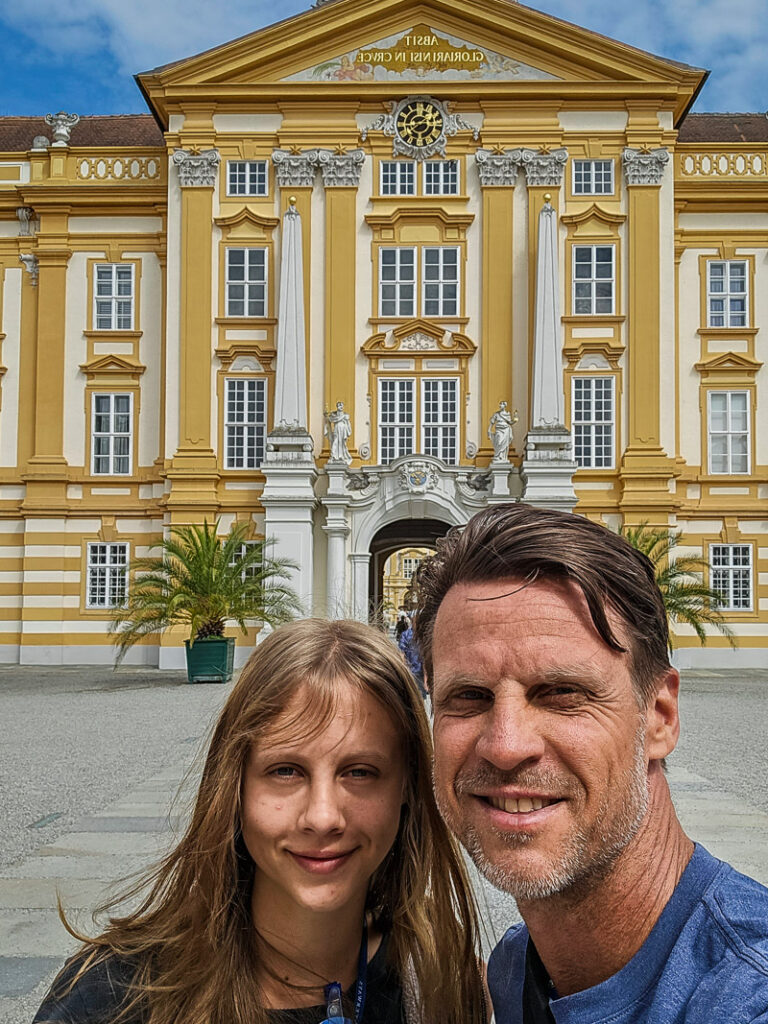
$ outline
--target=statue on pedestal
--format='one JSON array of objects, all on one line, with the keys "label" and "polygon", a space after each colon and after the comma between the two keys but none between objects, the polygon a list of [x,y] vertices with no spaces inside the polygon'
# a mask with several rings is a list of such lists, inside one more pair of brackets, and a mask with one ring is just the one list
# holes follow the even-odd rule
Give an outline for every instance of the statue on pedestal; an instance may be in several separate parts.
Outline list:
[{"label": "statue on pedestal", "polygon": [[509,457],[509,448],[512,442],[513,426],[518,420],[518,413],[510,414],[506,401],[501,401],[499,408],[491,417],[488,429],[488,437],[492,442],[494,449],[493,461],[507,462]]},{"label": "statue on pedestal", "polygon": [[334,412],[324,412],[325,422],[325,433],[330,443],[330,462],[342,462],[348,465],[352,462],[352,458],[348,450],[347,442],[351,436],[351,423],[349,415],[344,411],[344,402],[338,401]]}]

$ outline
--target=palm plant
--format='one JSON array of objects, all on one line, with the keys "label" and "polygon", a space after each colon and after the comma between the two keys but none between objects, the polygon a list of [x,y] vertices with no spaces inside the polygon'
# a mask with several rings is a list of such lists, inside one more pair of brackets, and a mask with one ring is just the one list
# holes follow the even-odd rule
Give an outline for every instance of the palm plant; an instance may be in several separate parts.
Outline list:
[{"label": "palm plant", "polygon": [[702,577],[702,571],[708,564],[704,558],[687,555],[672,555],[680,541],[680,532],[662,527],[651,527],[645,521],[636,526],[623,526],[620,533],[632,546],[647,556],[654,567],[656,581],[661,593],[670,622],[683,622],[692,627],[703,646],[708,638],[704,626],[712,625],[729,640],[731,647],[736,648],[734,634],[720,610],[721,594],[706,584]]},{"label": "palm plant", "polygon": [[266,557],[266,541],[247,541],[247,524],[236,524],[225,538],[219,537],[217,520],[211,524],[175,526],[155,547],[160,555],[133,559],[129,567],[132,577],[125,604],[112,610],[111,630],[119,664],[129,649],[144,636],[179,625],[188,627],[190,646],[197,639],[223,637],[227,620],[234,620],[245,635],[248,620],[260,620],[274,627],[301,614],[300,602],[286,579],[295,564],[289,560]]}]

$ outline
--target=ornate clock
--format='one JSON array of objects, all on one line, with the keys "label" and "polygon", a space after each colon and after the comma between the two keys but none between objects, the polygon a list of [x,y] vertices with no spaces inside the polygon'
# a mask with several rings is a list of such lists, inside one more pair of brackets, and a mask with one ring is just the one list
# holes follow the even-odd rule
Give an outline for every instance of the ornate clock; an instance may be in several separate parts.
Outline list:
[{"label": "ornate clock", "polygon": [[468,123],[460,116],[451,111],[451,104],[425,95],[413,95],[397,101],[389,101],[388,113],[379,115],[373,123],[361,130],[361,140],[366,141],[369,132],[380,131],[393,138],[393,155],[401,153],[419,162],[437,155],[445,156],[446,138],[454,136],[460,131],[471,132],[475,141],[479,139],[479,129]]},{"label": "ornate clock", "polygon": [[396,131],[400,139],[407,144],[421,149],[431,146],[439,140],[444,132],[444,122],[443,113],[434,102],[426,99],[415,99],[407,102],[398,112],[396,119]]}]

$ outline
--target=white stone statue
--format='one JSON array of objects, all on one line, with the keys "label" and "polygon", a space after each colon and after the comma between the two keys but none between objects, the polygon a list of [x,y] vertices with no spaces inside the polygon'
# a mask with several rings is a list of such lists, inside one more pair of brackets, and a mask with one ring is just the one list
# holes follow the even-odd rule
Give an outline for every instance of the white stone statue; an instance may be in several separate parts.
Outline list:
[{"label": "white stone statue", "polygon": [[53,147],[64,147],[69,145],[71,131],[80,122],[80,116],[75,114],[71,114],[61,111],[55,114],[49,114],[45,116],[45,122],[53,129]]},{"label": "white stone statue", "polygon": [[325,421],[325,431],[330,443],[330,462],[342,462],[348,465],[352,462],[352,458],[348,450],[347,443],[351,435],[351,423],[349,415],[344,411],[344,402],[338,401],[335,411],[324,413]]},{"label": "white stone statue", "polygon": [[513,427],[518,420],[517,412],[510,414],[506,401],[501,401],[499,408],[491,417],[488,429],[488,438],[492,441],[494,449],[493,461],[508,461],[510,444],[512,443]]}]

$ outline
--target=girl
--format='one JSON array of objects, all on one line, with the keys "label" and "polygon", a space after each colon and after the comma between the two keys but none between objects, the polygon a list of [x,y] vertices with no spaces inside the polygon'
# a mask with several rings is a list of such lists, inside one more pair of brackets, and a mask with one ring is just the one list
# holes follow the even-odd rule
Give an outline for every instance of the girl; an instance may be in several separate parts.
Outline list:
[{"label": "girl", "polygon": [[145,894],[136,911],[110,918],[104,934],[89,940],[61,972],[34,1020],[91,1024],[316,1024],[343,1021],[365,1024],[486,1024],[485,1003],[476,953],[477,925],[462,859],[434,804],[431,781],[431,742],[423,702],[401,655],[384,635],[358,622],[308,619],[280,627],[253,652],[225,706],[213,734],[191,822],[177,849],[127,895]]}]

